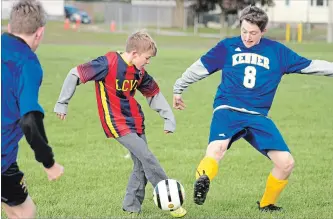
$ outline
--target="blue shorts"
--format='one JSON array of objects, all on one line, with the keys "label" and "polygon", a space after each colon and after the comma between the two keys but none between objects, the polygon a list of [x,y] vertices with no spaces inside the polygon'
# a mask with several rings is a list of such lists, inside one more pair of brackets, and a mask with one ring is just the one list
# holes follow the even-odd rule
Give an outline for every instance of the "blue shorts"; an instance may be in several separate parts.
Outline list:
[{"label": "blue shorts", "polygon": [[282,136],[272,120],[262,115],[255,115],[247,113],[240,112],[228,109],[220,109],[214,112],[211,124],[210,130],[209,143],[216,140],[220,140],[231,139],[228,148],[229,149],[232,143],[241,138],[243,138],[253,146],[253,147],[266,156],[268,151],[271,150],[286,151],[290,152],[290,151]]}]

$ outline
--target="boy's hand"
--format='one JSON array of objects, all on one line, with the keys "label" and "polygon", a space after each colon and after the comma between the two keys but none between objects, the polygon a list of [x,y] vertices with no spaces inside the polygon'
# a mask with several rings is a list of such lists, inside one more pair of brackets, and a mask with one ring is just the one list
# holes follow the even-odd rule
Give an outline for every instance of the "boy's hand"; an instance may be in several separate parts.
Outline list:
[{"label": "boy's hand", "polygon": [[44,169],[48,176],[49,181],[57,180],[62,174],[63,176],[64,171],[64,167],[59,164],[55,162],[53,166],[50,168],[44,168]]},{"label": "boy's hand", "polygon": [[58,102],[55,104],[54,111],[59,119],[64,120],[66,117],[66,115],[68,111],[68,104],[59,102]]},{"label": "boy's hand", "polygon": [[58,113],[56,113],[57,117],[62,120],[65,120],[66,116],[66,114]]},{"label": "boy's hand", "polygon": [[186,106],[183,101],[182,98],[181,94],[174,94],[173,99],[173,107],[176,109],[180,110],[184,110]]}]

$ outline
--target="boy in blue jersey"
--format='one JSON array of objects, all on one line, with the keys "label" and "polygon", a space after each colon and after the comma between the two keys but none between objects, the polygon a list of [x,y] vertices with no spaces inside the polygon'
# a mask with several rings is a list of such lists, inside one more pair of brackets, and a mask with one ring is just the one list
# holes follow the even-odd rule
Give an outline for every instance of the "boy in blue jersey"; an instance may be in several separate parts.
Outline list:
[{"label": "boy in blue jersey", "polygon": [[333,63],[319,60],[310,60],[300,56],[285,46],[275,41],[263,38],[268,20],[267,14],[262,10],[253,6],[248,6],[243,10],[240,18],[241,30],[241,36],[225,39],[221,41],[187,69],[174,85],[174,108],[182,110],[186,107],[180,94],[191,84],[200,80],[222,69],[222,78],[221,83],[218,87],[213,106],[214,110],[210,130],[209,142],[205,156],[201,161],[197,169],[196,180],[194,187],[194,202],[199,205],[203,204],[209,189],[210,183],[217,174],[218,170],[218,164],[234,141],[243,138],[247,141],[256,149],[271,160],[274,166],[267,179],[266,188],[261,201],[257,203],[260,211],[279,211],[283,209],[275,205],[279,195],[288,183],[288,178],[294,168],[294,160],[283,138],[274,123],[267,116],[271,106],[275,93],[283,75],[294,73],[313,75],[333,76]]},{"label": "boy in blue jersey", "polygon": [[46,136],[43,123],[44,112],[38,101],[38,94],[40,85],[42,81],[43,72],[37,56],[34,52],[42,40],[46,19],[46,15],[40,2],[33,0],[21,0],[13,6],[10,16],[8,28],[8,33],[2,34],[1,39],[2,48],[1,63],[2,70],[1,75],[1,180],[1,200],[3,208],[9,218],[35,218],[36,208],[28,193],[24,180],[24,175],[19,169],[17,163],[18,143],[24,134],[27,141],[35,153],[35,157],[37,161],[43,164],[49,180],[54,180],[60,177],[63,173],[63,167],[55,162],[53,153]]}]

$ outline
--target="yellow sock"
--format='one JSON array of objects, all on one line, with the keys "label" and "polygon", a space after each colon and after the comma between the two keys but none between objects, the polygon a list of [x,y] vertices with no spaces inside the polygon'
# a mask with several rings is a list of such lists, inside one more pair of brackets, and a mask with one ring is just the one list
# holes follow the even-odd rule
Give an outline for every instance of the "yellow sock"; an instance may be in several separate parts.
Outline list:
[{"label": "yellow sock", "polygon": [[267,179],[265,192],[260,202],[260,207],[264,207],[267,206],[271,204],[275,204],[280,194],[287,184],[288,182],[288,180],[280,180],[276,178],[270,173]]},{"label": "yellow sock", "polygon": [[201,161],[197,169],[196,174],[196,179],[197,179],[202,175],[205,173],[209,178],[211,180],[217,175],[218,169],[218,164],[216,160],[214,158],[210,157],[204,157]]}]

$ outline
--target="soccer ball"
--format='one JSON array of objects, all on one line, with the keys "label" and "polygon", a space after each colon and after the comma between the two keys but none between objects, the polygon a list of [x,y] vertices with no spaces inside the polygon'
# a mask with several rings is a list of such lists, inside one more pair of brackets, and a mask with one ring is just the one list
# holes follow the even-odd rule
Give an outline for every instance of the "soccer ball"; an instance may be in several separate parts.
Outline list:
[{"label": "soccer ball", "polygon": [[185,199],[185,192],[183,186],[177,181],[173,179],[167,179],[159,182],[154,189],[153,194],[154,201],[155,205],[159,207],[161,209],[167,211],[172,211],[177,209],[182,206],[183,203]]}]

